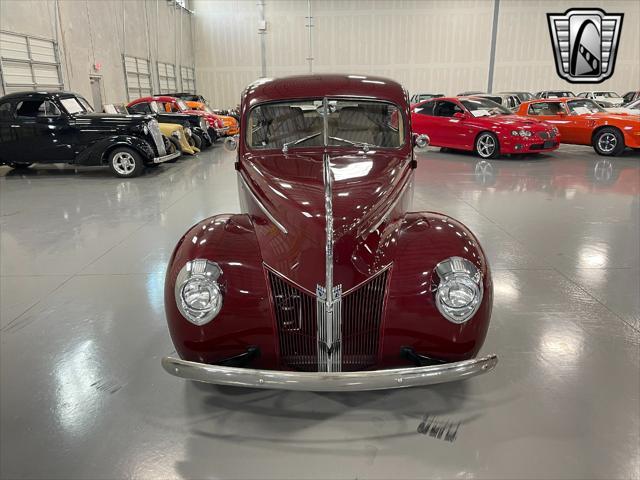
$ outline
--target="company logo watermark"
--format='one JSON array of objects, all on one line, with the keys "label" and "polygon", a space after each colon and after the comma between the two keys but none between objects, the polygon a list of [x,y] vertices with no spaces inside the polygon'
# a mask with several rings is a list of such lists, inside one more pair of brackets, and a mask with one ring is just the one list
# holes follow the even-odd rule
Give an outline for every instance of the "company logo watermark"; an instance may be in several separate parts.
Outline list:
[{"label": "company logo watermark", "polygon": [[548,13],[547,17],[557,72],[560,77],[572,83],[600,83],[613,76],[624,13],[608,14],[600,9],[585,9],[579,8],[568,10],[564,13]]}]

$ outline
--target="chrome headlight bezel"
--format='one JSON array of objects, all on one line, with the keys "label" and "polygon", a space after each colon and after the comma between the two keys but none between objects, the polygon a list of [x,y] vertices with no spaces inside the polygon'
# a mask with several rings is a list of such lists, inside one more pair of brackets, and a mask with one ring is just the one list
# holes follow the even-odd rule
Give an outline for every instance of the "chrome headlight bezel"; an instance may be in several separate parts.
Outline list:
[{"label": "chrome headlight bezel", "polygon": [[148,128],[147,124],[145,124],[142,126],[142,130],[144,134],[144,135],[148,135],[150,130],[149,131],[149,126]]},{"label": "chrome headlight bezel", "polygon": [[200,121],[199,122],[200,128],[204,130],[205,132],[208,128],[208,124],[206,120],[202,117],[200,117]]},{"label": "chrome headlight bezel", "polygon": [[[483,280],[481,271],[470,261],[461,257],[451,257],[437,264],[434,270],[434,298],[437,309],[444,318],[453,323],[460,324],[467,322],[478,310],[482,302],[483,294]],[[462,303],[452,300],[452,292],[455,287],[457,293],[470,297]]]},{"label": "chrome headlight bezel", "polygon": [[[217,316],[222,308],[224,295],[218,280],[222,273],[222,271],[219,265],[206,259],[195,259],[186,263],[177,275],[174,291],[176,304],[183,317],[196,326],[201,326],[207,324]],[[206,288],[209,299],[204,306],[195,306],[193,302],[190,303],[187,297],[190,288],[193,293],[193,288],[198,288],[198,292]]]}]

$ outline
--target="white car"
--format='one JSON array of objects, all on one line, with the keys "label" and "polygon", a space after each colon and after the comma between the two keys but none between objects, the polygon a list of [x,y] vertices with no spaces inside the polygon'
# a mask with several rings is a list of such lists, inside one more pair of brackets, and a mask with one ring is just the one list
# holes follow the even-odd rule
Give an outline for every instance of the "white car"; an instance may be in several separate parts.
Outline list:
[{"label": "white car", "polygon": [[612,113],[623,114],[636,115],[640,116],[640,98],[622,107],[608,108],[606,110]]},{"label": "white car", "polygon": [[591,99],[599,103],[604,107],[620,107],[624,102],[623,98],[614,92],[608,91],[591,91],[589,92],[582,92],[578,94],[578,98],[579,97]]}]

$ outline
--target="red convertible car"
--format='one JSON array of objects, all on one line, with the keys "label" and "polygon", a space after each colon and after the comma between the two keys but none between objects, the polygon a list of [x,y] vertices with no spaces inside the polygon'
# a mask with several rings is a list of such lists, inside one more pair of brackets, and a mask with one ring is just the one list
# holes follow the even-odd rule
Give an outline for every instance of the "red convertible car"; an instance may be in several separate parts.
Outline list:
[{"label": "red convertible car", "polygon": [[183,99],[167,96],[159,95],[161,96],[146,97],[140,98],[131,102],[126,106],[129,108],[142,104],[150,104],[154,103],[156,108],[157,106],[160,112],[164,111],[170,113],[183,113],[193,115],[198,115],[206,119],[209,127],[208,132],[213,141],[225,135],[228,128],[224,127],[224,123],[217,115],[203,111],[190,109]]},{"label": "red convertible car", "polygon": [[399,84],[386,78],[336,75],[311,75],[253,82],[243,93],[241,103],[241,133],[230,141],[238,150],[236,165],[242,214],[220,214],[193,225],[179,241],[169,262],[165,283],[165,309],[170,333],[179,357],[164,357],[163,368],[173,375],[202,382],[248,387],[320,391],[372,390],[433,384],[468,378],[491,370],[498,363],[495,355],[476,358],[487,334],[492,307],[493,289],[489,266],[478,240],[463,224],[442,213],[410,211],[415,164],[413,148],[425,146],[428,138],[411,134],[408,95]]},{"label": "red convertible car", "polygon": [[414,132],[429,135],[431,145],[455,149],[473,151],[483,158],[495,158],[502,154],[538,153],[557,149],[559,145],[559,133],[555,127],[534,119],[524,119],[515,115],[507,109],[488,99],[479,97],[454,97],[429,100],[418,104],[411,109],[412,128]]}]

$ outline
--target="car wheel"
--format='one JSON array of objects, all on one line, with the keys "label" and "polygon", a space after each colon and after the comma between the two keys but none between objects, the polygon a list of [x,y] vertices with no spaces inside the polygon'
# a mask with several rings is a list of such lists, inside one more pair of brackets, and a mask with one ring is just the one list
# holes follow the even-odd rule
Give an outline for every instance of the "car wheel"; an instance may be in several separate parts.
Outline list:
[{"label": "car wheel", "polygon": [[482,132],[477,138],[475,144],[475,148],[476,152],[481,158],[488,159],[492,159],[496,158],[499,154],[499,144],[498,139],[494,133],[488,132]]},{"label": "car wheel", "polygon": [[193,134],[190,138],[190,145],[193,144],[192,146],[194,146],[199,149],[201,149],[202,143],[202,139],[197,135]]},{"label": "car wheel", "polygon": [[123,178],[130,178],[138,176],[141,174],[144,168],[144,163],[139,153],[127,147],[118,147],[110,152],[108,159],[108,164],[112,173],[118,177]]},{"label": "car wheel", "polygon": [[34,164],[32,163],[23,163],[9,162],[7,165],[11,168],[19,170],[25,170],[29,168]]},{"label": "car wheel", "polygon": [[[169,141],[169,145],[167,145],[166,150],[167,155],[169,155],[173,154],[177,152],[177,147],[173,141]],[[167,163],[176,163],[179,157],[175,158],[166,162]]]},{"label": "car wheel", "polygon": [[594,149],[599,155],[608,156],[616,156],[622,153],[625,150],[624,137],[618,129],[610,127],[605,127],[597,132],[593,139],[593,145]]}]

